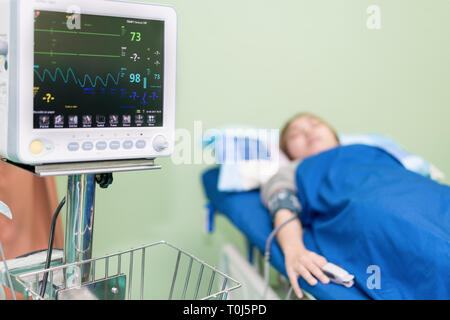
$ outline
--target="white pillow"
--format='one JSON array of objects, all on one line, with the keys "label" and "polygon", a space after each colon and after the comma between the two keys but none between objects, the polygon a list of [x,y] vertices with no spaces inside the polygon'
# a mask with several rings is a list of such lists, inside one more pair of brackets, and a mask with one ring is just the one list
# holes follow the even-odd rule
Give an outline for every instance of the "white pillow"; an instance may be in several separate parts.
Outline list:
[{"label": "white pillow", "polygon": [[[276,142],[261,138],[254,135],[250,136],[242,135],[239,130],[215,130],[217,134],[213,137],[209,136],[204,141],[204,147],[209,147],[213,148],[220,167],[218,186],[219,191],[234,192],[249,191],[259,188],[273,176],[277,173],[280,167],[289,164],[289,160],[285,154],[280,150],[277,137]],[[344,134],[339,136],[341,145],[363,144],[364,145],[376,146],[383,149],[399,160],[406,168],[417,173],[435,180],[441,180],[445,178],[444,174],[436,167],[421,157],[410,153],[406,151],[397,143],[393,140],[382,135],[376,134]],[[252,153],[256,156],[248,156],[248,151],[246,147],[253,148],[266,148],[268,152],[263,152],[261,157],[257,152]],[[243,138],[250,142],[243,147]],[[232,161],[225,159],[231,154],[233,154]],[[252,129],[255,130],[266,130],[264,129]],[[216,147],[221,150],[215,150]],[[226,139],[227,143],[223,143]]]}]

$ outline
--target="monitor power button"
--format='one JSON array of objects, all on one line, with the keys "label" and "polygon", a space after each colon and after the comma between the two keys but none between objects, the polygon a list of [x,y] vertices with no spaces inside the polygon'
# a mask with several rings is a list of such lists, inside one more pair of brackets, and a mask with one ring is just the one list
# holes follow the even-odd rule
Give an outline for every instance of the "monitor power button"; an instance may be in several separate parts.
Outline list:
[{"label": "monitor power button", "polygon": [[165,136],[161,135],[159,135],[155,137],[153,141],[153,147],[155,151],[160,152],[164,151],[165,150],[169,147],[169,145],[168,141]]}]

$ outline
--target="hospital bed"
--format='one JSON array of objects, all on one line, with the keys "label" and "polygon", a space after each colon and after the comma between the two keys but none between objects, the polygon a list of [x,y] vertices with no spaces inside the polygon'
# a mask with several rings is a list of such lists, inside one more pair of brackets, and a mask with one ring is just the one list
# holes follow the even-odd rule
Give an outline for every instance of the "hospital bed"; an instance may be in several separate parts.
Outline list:
[{"label": "hospital bed", "polygon": [[[207,230],[212,234],[214,227],[214,217],[220,213],[243,234],[248,243],[246,255],[246,259],[255,272],[264,273],[263,280],[268,284],[267,267],[261,269],[259,261],[255,261],[254,257],[256,252],[280,274],[281,278],[287,279],[284,263],[284,256],[276,241],[272,241],[268,248],[268,242],[274,235],[273,225],[268,212],[262,204],[259,188],[262,184],[266,173],[273,174],[270,158],[254,157],[251,151],[264,149],[271,144],[263,139],[245,136],[224,130],[212,140],[208,135],[205,139],[204,146],[213,150],[217,159],[218,166],[205,171],[202,176],[203,186],[207,200]],[[430,201],[447,205],[443,198],[435,199],[436,192],[444,192],[438,184],[430,180],[441,181],[445,175],[431,163],[419,156],[406,151],[395,141],[380,134],[343,134],[338,137],[342,146],[356,146],[347,149],[358,154],[360,147],[365,153],[373,149],[383,151],[401,163],[403,167],[415,173],[404,176],[400,171],[394,171],[401,181],[411,180],[417,189],[419,198],[426,202]],[[300,277],[299,282],[302,289],[318,299],[341,299],[348,300],[377,298],[377,293],[369,290],[366,281],[370,275],[361,261],[362,255],[353,266],[360,271],[355,285],[350,288],[333,283],[326,285],[319,283],[313,288]],[[309,250],[319,253],[323,251],[312,232],[307,228],[304,233],[304,241]],[[408,203],[395,200],[388,205],[410,211]],[[332,263],[347,263],[341,254],[333,257]],[[394,238],[398,231],[410,225],[398,225],[394,220]],[[419,229],[414,232],[434,235],[435,230]],[[408,286],[407,292],[410,297],[415,297],[416,288]],[[389,190],[385,188],[383,199],[388,199]],[[435,218],[439,220],[439,210],[435,208]],[[283,165],[284,160],[281,156],[277,165]],[[341,248],[347,248],[350,243],[342,243]],[[403,292],[397,292],[395,297],[403,296]],[[427,193],[432,189],[439,190],[434,193]],[[237,259],[235,264],[239,265],[241,260]],[[433,294],[425,289],[426,294]],[[254,160],[260,161],[256,166]],[[389,293],[383,297],[390,298]],[[361,146],[369,146],[372,148],[365,148]],[[226,250],[224,255],[230,255]],[[264,297],[262,292],[258,297]],[[414,270],[421,268],[414,266]],[[432,218],[429,214],[427,220]],[[356,230],[360,227],[355,225]],[[235,256],[234,252],[230,256]]]},{"label": "hospital bed", "polygon": [[[203,187],[208,201],[207,210],[207,228],[209,232],[214,232],[214,218],[216,214],[222,214],[244,235],[248,242],[247,252],[246,253],[248,262],[252,265],[255,273],[258,273],[258,262],[254,257],[254,248],[263,256],[266,250],[266,244],[269,237],[273,230],[273,226],[268,212],[261,202],[259,190],[244,192],[223,192],[218,189],[219,168],[213,168],[204,172],[202,176]],[[304,292],[306,297],[310,299],[323,299],[330,300],[339,299],[350,300],[369,299],[366,295],[356,287],[348,288],[332,283],[327,285],[319,284],[313,287],[308,285],[303,279],[299,279],[300,285]],[[284,256],[277,242],[273,241],[270,247],[270,264],[283,278],[287,279],[284,262]],[[260,297],[264,296],[264,292],[259,292]],[[288,299],[290,295],[286,291],[286,296]],[[284,294],[279,298],[285,298]]]}]

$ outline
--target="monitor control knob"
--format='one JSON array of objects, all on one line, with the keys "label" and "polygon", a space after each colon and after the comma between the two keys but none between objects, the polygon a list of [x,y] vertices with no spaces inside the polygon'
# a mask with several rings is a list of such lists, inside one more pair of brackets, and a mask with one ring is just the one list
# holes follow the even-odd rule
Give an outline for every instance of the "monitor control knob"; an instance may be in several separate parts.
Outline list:
[{"label": "monitor control knob", "polygon": [[155,151],[160,152],[164,151],[165,150],[169,147],[169,145],[168,141],[165,136],[161,135],[159,135],[155,137],[153,141],[153,147]]}]

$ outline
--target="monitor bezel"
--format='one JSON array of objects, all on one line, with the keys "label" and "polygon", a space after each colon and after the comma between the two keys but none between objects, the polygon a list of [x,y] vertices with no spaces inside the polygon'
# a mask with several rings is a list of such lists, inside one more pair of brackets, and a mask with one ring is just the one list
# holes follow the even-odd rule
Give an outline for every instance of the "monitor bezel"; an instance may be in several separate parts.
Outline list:
[{"label": "monitor bezel", "polygon": [[[18,9],[19,60],[19,89],[17,121],[19,132],[19,157],[25,163],[48,163],[72,161],[94,161],[143,158],[168,156],[173,153],[175,136],[176,65],[177,27],[177,21],[176,12],[172,7],[142,3],[102,0],[77,0],[76,2],[64,0],[30,0],[21,3]],[[34,80],[33,68],[34,64],[34,18],[35,10],[65,12],[72,5],[78,6],[81,10],[81,14],[88,14],[127,18],[165,21],[165,35],[164,48],[165,52],[164,69],[163,126],[159,127],[80,128],[38,129],[33,128],[34,100],[33,94]],[[45,141],[51,139],[55,145],[60,146],[70,141],[88,139],[125,139],[129,137],[141,138],[149,141],[147,148],[143,150],[116,152],[107,155],[103,153],[77,153],[61,152],[37,157],[30,152],[30,143],[36,139]],[[169,140],[169,146],[164,152],[156,153],[150,151],[151,139],[158,135],[163,135]]]}]

